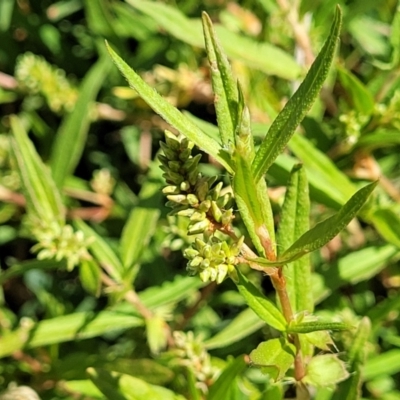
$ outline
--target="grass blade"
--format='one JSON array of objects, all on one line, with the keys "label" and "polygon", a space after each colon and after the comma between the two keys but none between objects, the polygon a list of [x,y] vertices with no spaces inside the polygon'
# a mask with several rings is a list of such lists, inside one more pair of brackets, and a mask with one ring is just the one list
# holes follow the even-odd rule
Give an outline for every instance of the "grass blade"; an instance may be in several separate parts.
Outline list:
[{"label": "grass blade", "polygon": [[112,65],[107,57],[103,56],[99,60],[86,75],[80,87],[80,93],[77,102],[73,111],[65,117],[58,131],[54,142],[50,161],[53,178],[58,188],[62,187],[66,177],[73,172],[82,154],[91,122],[91,108],[109,70]]},{"label": "grass blade", "polygon": [[38,218],[49,223],[55,221],[62,225],[65,221],[65,215],[59,192],[48,170],[41,159],[28,136],[21,122],[17,116],[10,116],[11,126],[13,134],[12,145],[13,151],[16,161],[29,211]]}]

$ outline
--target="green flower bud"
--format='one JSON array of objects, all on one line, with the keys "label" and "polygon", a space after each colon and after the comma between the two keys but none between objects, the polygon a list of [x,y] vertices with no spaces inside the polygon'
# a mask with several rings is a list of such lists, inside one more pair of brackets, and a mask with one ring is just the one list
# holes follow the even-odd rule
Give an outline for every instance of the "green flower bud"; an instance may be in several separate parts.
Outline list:
[{"label": "green flower bud", "polygon": [[182,167],[182,164],[178,161],[169,161],[168,164],[168,166],[172,172],[173,171],[179,173]]},{"label": "green flower bud", "polygon": [[181,162],[186,162],[189,158],[191,155],[191,149],[187,148],[183,150],[179,155],[179,160],[183,161]]},{"label": "green flower bud", "polygon": [[216,201],[219,198],[221,190],[223,186],[223,182],[219,182],[212,190],[210,193],[212,197],[212,199]]},{"label": "green flower bud", "polygon": [[163,176],[165,179],[167,183],[171,184],[180,185],[184,180],[184,178],[180,174],[169,170],[169,171],[163,174]]},{"label": "green flower bud", "polygon": [[204,249],[207,244],[202,240],[198,238],[196,238],[195,241],[195,245],[198,250]]},{"label": "green flower bud", "polygon": [[203,254],[204,258],[207,258],[208,259],[212,257],[212,250],[210,245],[206,245],[203,249],[202,252],[202,256]]},{"label": "green flower bud", "polygon": [[227,225],[231,223],[232,219],[234,218],[233,214],[233,210],[231,209],[229,209],[224,212],[221,218],[221,222],[223,225]]},{"label": "green flower bud", "polygon": [[189,261],[189,265],[192,267],[199,267],[203,261],[203,258],[199,256],[195,256],[192,260]]},{"label": "green flower bud", "polygon": [[181,145],[180,141],[176,135],[175,135],[171,132],[167,130],[165,130],[165,141],[168,147],[172,149],[173,150],[177,151],[180,149]]},{"label": "green flower bud", "polygon": [[160,142],[160,147],[168,161],[177,160],[178,160],[178,156],[177,153],[166,144],[164,142]]},{"label": "green flower bud", "polygon": [[186,171],[193,171],[193,170],[198,168],[198,164],[202,156],[201,154],[198,154],[194,157],[189,158],[184,162],[183,167]]},{"label": "green flower bud", "polygon": [[219,197],[216,202],[217,204],[221,209],[225,207],[231,199],[231,193],[225,193],[224,195]]},{"label": "green flower bud", "polygon": [[180,193],[180,191],[178,187],[173,185],[171,185],[164,187],[162,190],[163,194],[167,195],[178,194]]},{"label": "green flower bud", "polygon": [[189,217],[195,212],[195,209],[189,208],[184,208],[186,209],[179,210],[176,214],[180,216]]},{"label": "green flower bud", "polygon": [[184,250],[184,255],[186,258],[191,259],[195,258],[199,253],[197,250],[191,247],[188,248]]},{"label": "green flower bud", "polygon": [[184,205],[188,204],[187,196],[182,194],[178,194],[174,195],[168,195],[166,196],[169,201],[177,203],[183,205]]},{"label": "green flower bud", "polygon": [[190,218],[191,221],[195,222],[200,221],[204,221],[202,220],[206,219],[206,213],[197,211],[195,211]]},{"label": "green flower bud", "polygon": [[203,178],[196,186],[196,193],[200,200],[201,201],[205,201],[206,199],[206,197],[209,191],[209,186],[207,181]]},{"label": "green flower bud", "polygon": [[209,259],[203,259],[202,264],[201,262],[200,268],[204,270],[205,269],[209,268],[211,263]]},{"label": "green flower bud", "polygon": [[210,223],[208,219],[205,219],[205,220],[198,222],[193,225],[189,227],[188,231],[188,235],[192,235],[201,233],[203,232],[209,227]]},{"label": "green flower bud", "polygon": [[218,284],[222,283],[226,276],[228,271],[228,265],[224,264],[220,264],[217,269],[217,276],[216,283]]},{"label": "green flower bud", "polygon": [[211,272],[211,271],[209,268],[204,270],[199,274],[201,280],[204,282],[208,282],[210,278]]},{"label": "green flower bud", "polygon": [[212,281],[216,281],[218,273],[216,269],[214,268],[209,268],[206,270],[210,271],[210,275],[209,279]]},{"label": "green flower bud", "polygon": [[191,184],[187,181],[183,181],[180,185],[180,189],[181,191],[185,191],[186,192],[190,190],[191,186]]},{"label": "green flower bud", "polygon": [[201,202],[199,206],[199,211],[206,212],[208,212],[211,206],[211,201],[209,200],[205,200]]},{"label": "green flower bud", "polygon": [[188,204],[190,204],[192,206],[197,206],[199,202],[199,200],[196,195],[192,194],[189,194],[185,197],[187,197]]},{"label": "green flower bud", "polygon": [[214,218],[216,222],[221,222],[222,214],[223,214],[219,207],[217,205],[215,201],[212,201],[211,204],[211,211]]}]

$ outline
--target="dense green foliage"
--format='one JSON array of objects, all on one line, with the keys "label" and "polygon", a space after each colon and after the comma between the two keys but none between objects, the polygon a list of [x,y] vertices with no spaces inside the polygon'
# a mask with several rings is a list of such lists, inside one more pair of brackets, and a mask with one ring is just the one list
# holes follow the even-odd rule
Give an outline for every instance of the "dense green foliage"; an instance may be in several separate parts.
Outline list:
[{"label": "dense green foliage", "polygon": [[298,2],[263,0],[237,3],[184,1],[177,4],[143,0],[100,0],[28,1],[0,0],[0,263],[0,394],[0,400],[15,399],[17,390],[32,400],[36,390],[41,399],[300,399],[400,399],[399,257],[400,253],[400,77],[400,5],[396,1]]}]

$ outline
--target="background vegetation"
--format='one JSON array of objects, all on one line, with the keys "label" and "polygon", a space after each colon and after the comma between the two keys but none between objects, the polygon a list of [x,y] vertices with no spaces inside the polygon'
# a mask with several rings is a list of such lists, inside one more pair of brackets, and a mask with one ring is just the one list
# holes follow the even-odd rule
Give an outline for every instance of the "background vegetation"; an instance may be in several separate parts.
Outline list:
[{"label": "background vegetation", "polygon": [[[400,5],[395,1],[308,1],[288,3],[283,0],[256,0],[237,3],[184,1],[169,3],[140,0],[112,1],[102,0],[28,1],[1,0],[0,5],[0,243],[1,247],[0,346],[0,390],[6,390],[12,382],[34,388],[42,399],[105,399],[99,388],[111,398],[200,398],[209,389],[206,399],[249,399],[277,399],[294,396],[289,385],[276,386],[255,367],[247,368],[238,356],[249,353],[263,340],[277,335],[248,309],[232,282],[204,284],[198,277],[188,277],[182,251],[188,243],[185,219],[169,216],[161,190],[164,184],[156,155],[167,124],[149,108],[125,82],[106,51],[104,39],[151,85],[174,105],[192,115],[202,129],[211,133],[216,122],[209,72],[199,16],[204,9],[216,23],[216,31],[243,88],[258,143],[306,73],[328,35],[337,2],[344,12],[340,49],[320,97],[289,144],[268,171],[269,195],[278,222],[290,169],[299,161],[303,162],[310,185],[312,226],[333,214],[359,188],[379,178],[379,184],[370,203],[341,235],[312,255],[312,290],[317,316],[338,318],[365,333],[356,335],[365,351],[353,354],[355,334],[352,330],[334,334],[335,345],[326,350],[338,352],[351,370],[362,370],[362,399],[400,399],[399,265],[400,231],[400,133]],[[336,387],[318,386],[313,393],[314,399],[340,399],[345,382]],[[246,276],[269,297],[275,296],[269,279],[249,270]],[[222,168],[204,155],[199,166],[205,175],[223,174]],[[211,385],[223,370],[229,375],[229,386]],[[175,346],[167,351],[170,330],[188,332],[175,334]],[[119,372],[120,392],[114,393],[112,371]],[[20,147],[11,149],[10,126]],[[55,188],[44,183],[51,172]],[[32,192],[21,189],[33,181]],[[47,201],[34,203],[42,194]],[[55,224],[44,224],[43,215]]]}]

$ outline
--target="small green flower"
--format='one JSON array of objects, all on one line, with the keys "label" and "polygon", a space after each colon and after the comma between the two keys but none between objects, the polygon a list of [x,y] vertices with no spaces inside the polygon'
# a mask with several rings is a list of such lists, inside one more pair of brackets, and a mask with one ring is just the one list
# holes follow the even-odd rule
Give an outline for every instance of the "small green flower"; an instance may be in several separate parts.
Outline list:
[{"label": "small green flower", "polygon": [[234,267],[237,263],[237,257],[240,253],[240,249],[243,243],[244,237],[241,237],[237,243],[234,243],[229,246],[226,241],[223,241],[214,236],[206,242],[197,238],[191,247],[187,248],[184,252],[184,256],[188,259],[187,269],[189,273],[193,275],[198,274],[204,282],[211,281],[216,281],[218,284],[222,282],[228,274],[234,271]]},{"label": "small green flower", "polygon": [[85,238],[83,231],[75,231],[71,225],[61,225],[55,222],[50,223],[48,224],[41,222],[34,224],[30,221],[29,223],[31,231],[35,237],[38,243],[32,247],[32,251],[37,253],[37,257],[39,260],[48,259],[54,259],[58,261],[65,259],[67,262],[67,269],[71,270],[83,260],[87,260],[91,259],[91,255],[89,253],[87,248],[92,242],[94,238]]}]

